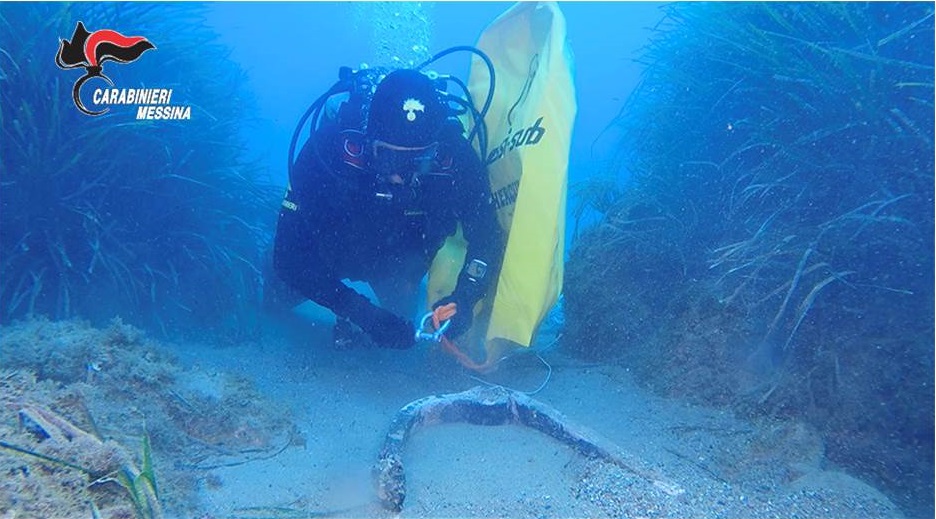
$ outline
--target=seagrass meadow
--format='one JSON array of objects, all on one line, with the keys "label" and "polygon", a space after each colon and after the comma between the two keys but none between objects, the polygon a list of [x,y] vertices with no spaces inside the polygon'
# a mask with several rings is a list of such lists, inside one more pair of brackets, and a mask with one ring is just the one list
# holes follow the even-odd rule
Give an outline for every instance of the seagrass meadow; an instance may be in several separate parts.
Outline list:
[{"label": "seagrass meadow", "polygon": [[822,432],[827,459],[887,490],[909,517],[933,514],[934,23],[930,3],[814,3],[682,3],[666,6],[666,16],[639,59],[647,66],[641,82],[613,124],[623,137],[612,180],[595,180],[579,186],[580,212],[597,211],[599,223],[580,229],[568,265],[565,292],[566,332],[563,348],[579,356],[628,364],[644,383],[663,393],[762,417],[791,417],[806,420]]},{"label": "seagrass meadow", "polygon": [[[191,332],[249,333],[262,290],[261,263],[275,220],[278,190],[272,189],[242,150],[241,125],[250,113],[251,99],[240,85],[243,74],[204,22],[204,9],[191,5],[159,5],[147,3],[4,3],[0,8],[0,83],[2,98],[0,153],[0,219],[0,322],[41,315],[56,319],[78,317],[104,323],[115,316],[163,335]],[[126,35],[143,35],[156,46],[131,65],[108,61],[103,72],[119,87],[173,89],[173,102],[191,105],[191,121],[136,120],[134,107],[116,107],[100,117],[89,117],[79,112],[72,101],[72,87],[83,71],[57,69],[55,60],[60,40],[71,38],[78,20],[90,30],[115,29]]]}]

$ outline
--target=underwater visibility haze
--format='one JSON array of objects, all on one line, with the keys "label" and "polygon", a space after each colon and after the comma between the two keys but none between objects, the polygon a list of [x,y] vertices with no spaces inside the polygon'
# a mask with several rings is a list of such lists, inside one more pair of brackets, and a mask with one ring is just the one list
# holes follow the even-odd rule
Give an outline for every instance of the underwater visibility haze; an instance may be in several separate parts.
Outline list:
[{"label": "underwater visibility haze", "polygon": [[[499,2],[129,3],[0,2],[0,517],[626,517],[933,517],[934,503],[934,5],[930,2],[503,3]],[[461,118],[491,172],[521,167],[523,181],[491,187],[495,204],[512,206],[505,229],[531,237],[505,245],[503,272],[546,272],[515,300],[481,304],[475,326],[523,320],[534,330],[530,345],[486,350],[494,369],[469,369],[485,352],[425,340],[405,351],[376,348],[366,341],[335,341],[335,315],[287,289],[272,265],[274,238],[292,163],[291,139],[301,147],[311,132],[303,113],[326,113],[336,105],[316,102],[347,71],[413,68],[456,46],[479,46],[497,63],[493,90],[518,88],[515,98],[484,103],[490,79],[483,59],[468,49],[451,53],[425,68],[473,90]],[[536,100],[545,116],[518,121],[525,102]],[[552,159],[532,161],[541,137]],[[556,222],[531,215],[547,204]],[[502,277],[498,294],[518,290]],[[375,292],[359,281],[351,285],[371,298]],[[432,303],[432,279],[419,288]],[[447,93],[465,96],[453,81]]]}]

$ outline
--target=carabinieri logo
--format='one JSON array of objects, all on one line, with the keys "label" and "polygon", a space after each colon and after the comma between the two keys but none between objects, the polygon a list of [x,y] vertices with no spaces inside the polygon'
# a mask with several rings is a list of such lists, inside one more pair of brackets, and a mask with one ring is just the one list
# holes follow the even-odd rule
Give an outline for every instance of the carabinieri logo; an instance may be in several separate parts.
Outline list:
[{"label": "carabinieri logo", "polygon": [[71,41],[61,40],[55,63],[62,69],[84,67],[87,73],[75,83],[73,90],[73,99],[78,109],[85,114],[94,116],[106,113],[108,108],[98,111],[88,110],[81,101],[80,92],[82,85],[91,78],[100,77],[113,87],[113,82],[103,74],[103,63],[110,60],[125,63],[136,61],[146,50],[155,49],[154,45],[142,36],[126,37],[113,30],[99,30],[89,34],[83,23],[79,21],[72,37]]},{"label": "carabinieri logo", "polygon": [[[90,110],[84,104],[81,98],[81,88],[91,78],[100,78],[113,88],[115,86],[112,80],[102,73],[104,62],[111,61],[130,63],[136,61],[145,51],[156,48],[147,38],[140,36],[125,36],[113,30],[106,29],[89,32],[79,20],[70,42],[62,39],[56,57],[56,65],[63,69],[84,68],[86,72],[74,85],[72,93],[75,105],[82,113],[92,116],[97,116],[109,112],[109,106],[99,110]],[[170,104],[173,89],[151,88],[123,89],[112,88],[108,89],[99,88],[94,90],[92,98],[94,105],[138,105],[136,119],[191,119],[191,106],[153,106]]]}]

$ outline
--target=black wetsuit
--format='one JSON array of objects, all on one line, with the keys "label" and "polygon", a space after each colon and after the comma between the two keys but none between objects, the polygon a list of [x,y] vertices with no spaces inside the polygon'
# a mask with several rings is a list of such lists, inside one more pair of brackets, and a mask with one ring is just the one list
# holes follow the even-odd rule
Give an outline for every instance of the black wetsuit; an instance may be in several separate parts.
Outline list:
[{"label": "black wetsuit", "polygon": [[[501,235],[492,203],[486,169],[462,134],[462,126],[452,119],[441,132],[437,157],[428,174],[420,175],[416,184],[408,187],[380,183],[367,168],[365,147],[334,128],[320,130],[305,144],[297,160],[279,218],[274,251],[274,267],[285,282],[313,301],[332,310],[337,315],[355,321],[364,297],[341,282],[344,278],[373,282],[388,278],[403,280],[414,292],[446,237],[454,233],[459,221],[468,244],[466,265],[476,258],[490,266],[483,280],[469,277],[463,267],[456,291],[462,301],[472,305],[483,296],[493,277],[501,251]],[[317,138],[318,149],[311,143]]]}]

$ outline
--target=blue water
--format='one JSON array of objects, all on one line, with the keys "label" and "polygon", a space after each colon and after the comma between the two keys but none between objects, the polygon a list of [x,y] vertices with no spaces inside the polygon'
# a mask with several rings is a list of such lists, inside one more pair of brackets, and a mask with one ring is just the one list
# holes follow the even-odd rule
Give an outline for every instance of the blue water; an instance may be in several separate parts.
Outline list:
[{"label": "blue water", "polygon": [[[879,487],[910,516],[932,514],[933,161],[933,8],[924,3],[840,4],[840,10],[818,15],[802,3],[743,20],[719,4],[682,10],[659,3],[563,2],[578,108],[572,131],[568,176],[571,187],[607,175],[623,196],[574,214],[582,198],[569,191],[566,256],[570,263],[580,235],[593,234],[578,257],[591,291],[566,290],[564,304],[579,310],[554,309],[541,331],[553,338],[568,329],[580,334],[563,347],[575,351],[581,336],[611,345],[602,362],[637,362],[626,370],[653,372],[697,355],[745,359],[761,392],[778,373],[808,374],[786,383],[822,400],[796,400],[798,392],[770,416],[804,418],[827,426],[839,465]],[[116,315],[156,336],[242,346],[258,339],[271,324],[262,309],[280,306],[270,268],[272,235],[287,179],[287,151],[295,126],[308,106],[336,81],[340,66],[411,66],[448,47],[474,44],[485,27],[512,5],[504,2],[278,3],[219,2],[194,4],[0,3],[0,324],[37,316],[105,323]],[[153,43],[130,63],[107,62],[82,90],[73,90],[86,69],[55,66],[62,41],[71,38],[80,20],[92,31],[109,29]],[[90,107],[94,88],[172,89],[172,104],[191,111],[191,121],[136,121],[136,107],[114,106],[100,118],[80,114],[72,96]],[[837,407],[878,409],[869,424],[835,423]],[[693,339],[721,336],[738,351],[693,352]],[[467,79],[469,56],[461,53],[432,67]],[[739,31],[751,29],[749,41],[737,42],[719,31],[737,21]],[[776,93],[749,101],[745,93],[776,84]],[[723,54],[709,57],[700,41],[726,46]],[[242,349],[231,365],[250,366],[249,348]],[[308,342],[326,342],[326,327],[318,326]],[[644,73],[649,69],[673,80],[659,85]],[[732,386],[713,370],[710,387]],[[699,107],[696,91],[719,93]],[[206,363],[215,352],[197,350],[190,356]],[[779,382],[762,399],[780,398]],[[330,316],[312,309],[316,326]],[[770,168],[771,160],[781,161],[783,176]],[[781,69],[793,53],[802,61]],[[693,22],[704,30],[677,32]],[[306,337],[292,328],[286,337]]]},{"label": "blue water", "polygon": [[[247,87],[257,98],[261,121],[244,133],[275,180],[285,182],[285,146],[300,115],[319,94],[336,80],[339,66],[390,65],[394,53],[385,51],[385,47],[398,47],[401,55],[415,45],[425,45],[431,52],[417,56],[421,59],[452,46],[475,44],[483,28],[512,5],[506,2],[450,3],[426,3],[410,2],[349,5],[326,2],[311,4],[212,3],[207,19],[231,51],[231,57],[247,71]],[[574,79],[579,104],[571,144],[569,179],[573,184],[597,170],[609,169],[608,162],[617,144],[610,123],[638,81],[643,66],[635,61],[651,30],[663,18],[659,2],[627,3],[573,2],[561,5],[567,22],[568,40],[574,55]],[[440,62],[439,70],[467,77],[469,56],[461,54]],[[400,13],[415,13],[419,16],[403,16],[406,36],[381,28],[380,15],[391,18]],[[367,20],[359,32],[347,30]],[[308,53],[308,49],[335,49],[329,51]],[[413,54],[402,58],[412,62]]]}]

